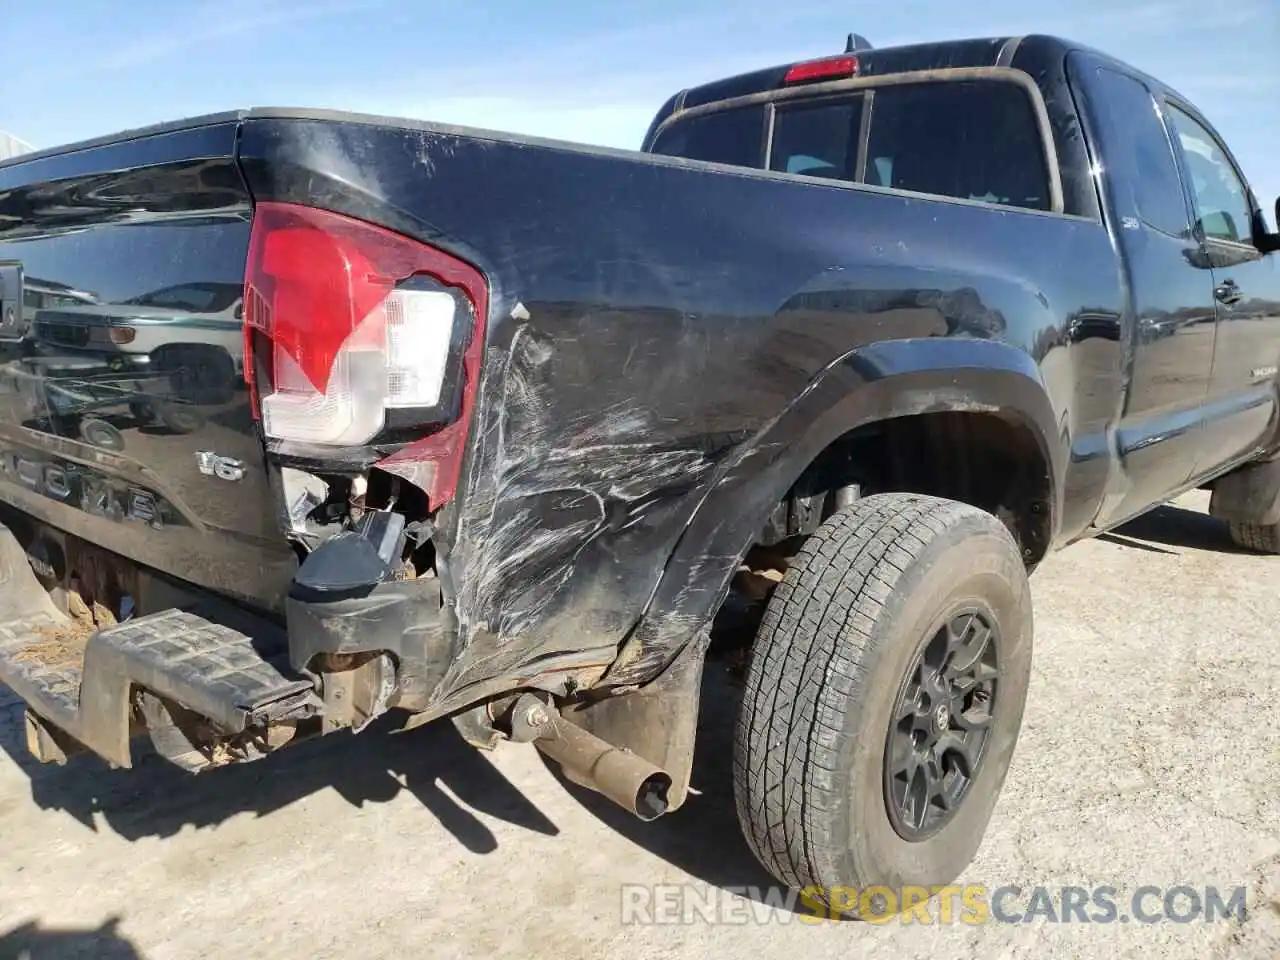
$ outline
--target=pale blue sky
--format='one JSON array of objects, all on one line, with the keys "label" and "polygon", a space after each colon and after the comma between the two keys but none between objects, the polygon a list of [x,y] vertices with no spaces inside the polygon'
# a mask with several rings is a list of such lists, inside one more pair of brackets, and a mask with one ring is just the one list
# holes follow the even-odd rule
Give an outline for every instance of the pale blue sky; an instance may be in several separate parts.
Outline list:
[{"label": "pale blue sky", "polygon": [[680,0],[408,2],[404,0],[115,0],[8,0],[4,5],[0,68],[0,128],[43,147],[143,124],[236,107],[271,105],[331,107],[459,123],[623,147],[636,147],[654,111],[672,91],[726,74],[840,51],[846,33],[855,29],[880,46],[923,40],[1036,32],[1056,33],[1108,51],[1165,80],[1196,102],[1229,141],[1268,212],[1280,190],[1280,0],[979,0],[890,0],[877,4],[827,0]]}]

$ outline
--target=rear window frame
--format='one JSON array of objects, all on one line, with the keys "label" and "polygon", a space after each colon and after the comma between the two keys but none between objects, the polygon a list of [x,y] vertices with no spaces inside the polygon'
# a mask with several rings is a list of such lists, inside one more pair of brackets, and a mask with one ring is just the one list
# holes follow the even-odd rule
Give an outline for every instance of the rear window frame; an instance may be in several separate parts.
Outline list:
[{"label": "rear window frame", "polygon": [[[1040,88],[1029,74],[1016,67],[960,67],[845,78],[839,80],[772,89],[678,110],[661,122],[653,132],[645,149],[649,152],[671,126],[703,115],[760,104],[765,106],[765,134],[758,166],[735,169],[841,187],[856,187],[947,202],[979,205],[986,208],[1021,212],[1036,215],[1073,216],[1066,213],[1060,165],[1048,111]],[[1022,206],[886,187],[866,182],[867,148],[874,116],[874,93],[877,88],[904,85],[937,84],[981,80],[1010,83],[1020,88],[1029,99],[1037,128],[1049,194],[1049,209],[1036,209]],[[777,108],[780,104],[799,101],[837,98],[842,95],[864,97],[855,180],[840,180],[769,170]]]},{"label": "rear window frame", "polygon": [[844,106],[858,100],[859,126],[856,136],[850,135],[854,151],[855,179],[819,177],[772,168],[780,104],[775,99],[765,104],[765,127],[764,148],[761,169],[774,173],[781,173],[832,182],[862,183],[865,176],[865,157],[873,99],[873,90],[858,90],[819,95],[788,100],[781,105],[783,114],[792,111],[798,112],[823,105],[835,105]]}]

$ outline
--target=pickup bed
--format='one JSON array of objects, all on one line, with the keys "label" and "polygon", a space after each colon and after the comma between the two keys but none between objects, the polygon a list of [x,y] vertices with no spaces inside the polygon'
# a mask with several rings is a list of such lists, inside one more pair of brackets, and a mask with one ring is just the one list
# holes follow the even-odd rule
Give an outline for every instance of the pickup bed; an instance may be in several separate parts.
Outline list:
[{"label": "pickup bed", "polygon": [[26,701],[30,749],[60,763],[84,747],[124,767],[144,730],[162,756],[194,770],[257,758],[303,736],[451,718],[471,744],[533,743],[573,778],[647,819],[681,806],[689,790],[703,659],[730,620],[750,652],[734,763],[739,812],[751,848],[779,878],[830,900],[833,888],[949,883],[979,844],[1011,759],[1027,691],[1033,635],[1028,576],[1047,552],[1113,527],[1190,487],[1212,486],[1212,508],[1243,545],[1280,552],[1280,247],[1229,151],[1196,107],[1164,84],[1112,58],[1053,37],[1029,36],[850,51],[681,90],[660,109],[638,153],[376,117],[268,108],[204,117],[22,157],[0,165],[0,575],[0,677]]}]

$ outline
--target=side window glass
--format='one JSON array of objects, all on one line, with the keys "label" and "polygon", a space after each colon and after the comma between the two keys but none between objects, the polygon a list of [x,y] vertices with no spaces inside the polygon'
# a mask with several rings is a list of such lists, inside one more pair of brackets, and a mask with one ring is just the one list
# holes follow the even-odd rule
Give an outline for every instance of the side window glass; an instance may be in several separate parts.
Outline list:
[{"label": "side window glass", "polygon": [[871,184],[918,192],[1042,210],[1050,210],[1050,190],[1043,144],[1032,103],[1024,89],[1007,81],[965,80],[878,87],[871,108],[871,129],[865,180]]},{"label": "side window glass", "polygon": [[802,103],[779,104],[776,109],[770,159],[770,170],[848,181],[856,179],[857,148],[862,114],[862,97],[852,99],[811,101]]},{"label": "side window glass", "polygon": [[1207,238],[1250,244],[1252,235],[1250,203],[1244,185],[1212,135],[1198,122],[1177,107],[1169,106],[1168,114],[1177,133],[1195,201],[1198,221]]},{"label": "side window glass", "polygon": [[1092,110],[1105,153],[1103,164],[1112,194],[1117,199],[1128,193],[1138,216],[1149,226],[1169,235],[1185,236],[1189,230],[1186,203],[1172,147],[1150,92],[1135,79],[1110,69],[1098,68],[1093,85]]}]

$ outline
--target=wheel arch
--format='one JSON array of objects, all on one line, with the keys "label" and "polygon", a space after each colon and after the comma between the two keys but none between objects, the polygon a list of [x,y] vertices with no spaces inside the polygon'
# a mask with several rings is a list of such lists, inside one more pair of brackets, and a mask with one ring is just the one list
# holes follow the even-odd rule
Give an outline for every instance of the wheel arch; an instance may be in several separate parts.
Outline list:
[{"label": "wheel arch", "polygon": [[668,561],[643,615],[624,643],[604,682],[610,685],[641,683],[658,673],[693,636],[704,628],[723,600],[734,572],[775,508],[816,461],[842,439],[869,426],[943,415],[984,418],[1005,424],[1018,445],[1017,455],[1033,458],[1030,470],[1039,477],[1035,516],[1013,518],[1015,523],[1035,532],[1023,557],[1030,565],[1038,561],[1055,538],[1061,509],[1061,480],[1068,443],[1035,361],[1024,350],[998,341],[936,338],[879,342],[850,352],[831,364],[731,462],[697,508]]}]

